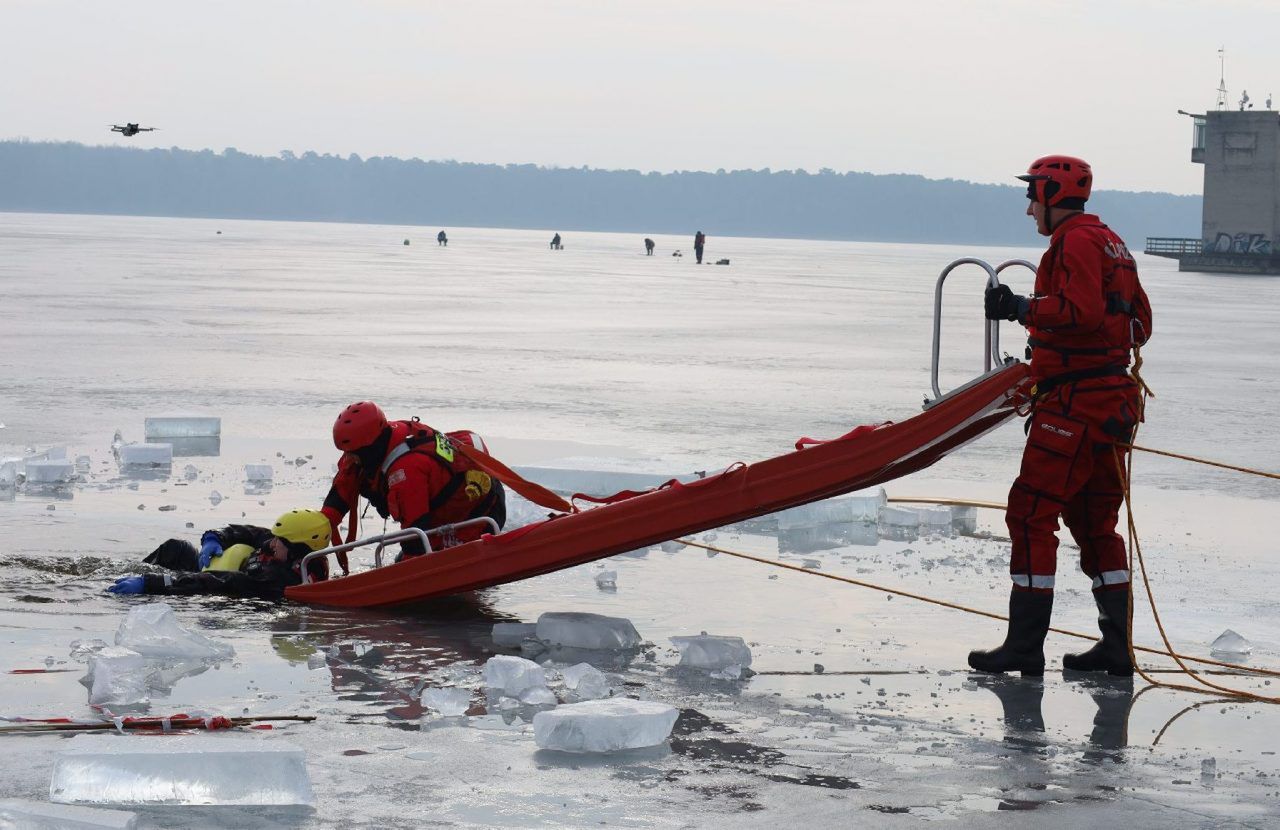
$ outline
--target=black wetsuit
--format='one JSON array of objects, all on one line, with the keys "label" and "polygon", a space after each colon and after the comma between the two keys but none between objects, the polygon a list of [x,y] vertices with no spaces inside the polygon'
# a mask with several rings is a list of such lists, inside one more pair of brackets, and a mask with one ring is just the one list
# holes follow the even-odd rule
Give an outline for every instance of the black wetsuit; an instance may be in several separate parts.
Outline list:
[{"label": "black wetsuit", "polygon": [[[240,571],[204,571],[176,576],[165,574],[148,574],[143,577],[143,593],[175,595],[224,595],[238,598],[283,599],[285,588],[301,584],[301,561],[310,550],[305,544],[288,543],[288,562],[278,562],[267,545],[274,536],[265,528],[247,525],[231,525],[216,532],[224,548],[239,544],[249,544],[257,549]],[[170,557],[174,564],[170,566],[162,552],[167,550],[172,554],[176,547],[171,543],[184,544],[177,540],[169,540],[144,561],[173,567],[182,565],[182,557]],[[327,579],[327,563],[322,559],[316,559],[309,566],[313,580]]]}]

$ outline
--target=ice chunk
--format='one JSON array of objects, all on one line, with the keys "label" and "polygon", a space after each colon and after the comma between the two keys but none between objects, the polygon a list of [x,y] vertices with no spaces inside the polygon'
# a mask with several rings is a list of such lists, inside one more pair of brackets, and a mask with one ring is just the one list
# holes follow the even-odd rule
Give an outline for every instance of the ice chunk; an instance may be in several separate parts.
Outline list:
[{"label": "ice chunk", "polygon": [[110,646],[104,640],[96,639],[79,639],[75,640],[70,643],[70,658],[77,660],[85,660]]},{"label": "ice chunk", "polygon": [[879,520],[883,525],[894,527],[918,528],[920,521],[920,513],[916,508],[889,506],[884,508],[881,512]]},{"label": "ice chunk", "polygon": [[186,464],[183,470],[183,476],[186,481],[192,481],[196,480],[199,474],[199,470],[194,465]]},{"label": "ice chunk", "polygon": [[50,800],[62,803],[74,802],[140,804],[234,805],[313,805],[314,799],[302,749],[281,741],[203,735],[157,738],[122,735],[80,735],[57,755],[50,785]]},{"label": "ice chunk", "polygon": [[1216,653],[1241,655],[1248,654],[1252,651],[1252,645],[1243,637],[1231,629],[1227,629],[1213,641],[1210,647],[1211,651]]},{"label": "ice chunk", "polygon": [[752,657],[750,649],[741,637],[708,635],[704,633],[700,635],[671,637],[670,641],[681,650],[681,666],[713,671],[718,671],[734,666],[743,667],[751,665]]},{"label": "ice chunk", "polygon": [[89,698],[89,704],[135,705],[147,702],[147,689],[148,669],[145,658],[137,652],[117,646],[104,648],[89,658],[88,677],[91,683]]},{"label": "ice chunk", "polygon": [[916,508],[922,530],[933,533],[950,531],[952,524],[952,515],[949,507],[939,506],[927,506]]},{"label": "ice chunk", "polygon": [[537,713],[533,720],[535,742],[539,748],[579,753],[604,753],[659,745],[668,738],[679,713],[674,707],[661,703],[620,698],[612,698],[605,700],[594,700],[560,706],[555,709]]},{"label": "ice chunk", "polygon": [[76,472],[80,474],[85,474],[90,472],[91,466],[91,458],[87,455],[80,455],[75,458],[74,464]]},{"label": "ice chunk", "polygon": [[546,685],[546,678],[542,667],[530,660],[510,655],[498,655],[489,659],[485,664],[483,670],[483,680],[486,688],[496,693],[511,696],[517,696],[527,688]]},{"label": "ice chunk", "polygon": [[271,466],[266,464],[245,464],[245,474],[247,482],[262,484],[268,484],[272,482],[273,478],[273,471]]},{"label": "ice chunk", "polygon": [[545,686],[535,686],[526,689],[520,693],[519,700],[524,704],[537,706],[544,705],[555,705],[559,702],[556,696],[550,689]]},{"label": "ice chunk", "polygon": [[137,826],[136,813],[126,811],[11,799],[0,799],[0,827],[27,830],[134,830]]},{"label": "ice chunk", "polygon": [[73,462],[63,459],[55,460],[35,460],[27,461],[25,467],[25,476],[28,484],[54,484],[70,482],[74,475],[74,467]]},{"label": "ice chunk", "polygon": [[471,691],[465,688],[447,687],[445,688],[428,688],[423,691],[421,698],[422,705],[437,712],[443,716],[450,717],[464,715],[470,706],[471,702]]},{"label": "ice chunk", "polygon": [[216,506],[225,499],[220,492],[215,490],[210,493],[208,498],[212,506]]},{"label": "ice chunk", "polygon": [[573,692],[579,700],[591,700],[606,697],[609,693],[609,685],[606,676],[592,665],[583,662],[565,669],[562,674],[566,688]]},{"label": "ice chunk", "polygon": [[127,617],[120,625],[115,636],[116,645],[126,647],[148,657],[195,659],[220,659],[234,655],[234,648],[229,644],[183,628],[178,622],[169,604],[154,602],[131,609]]},{"label": "ice chunk", "polygon": [[307,667],[311,670],[315,670],[325,668],[328,664],[326,656],[323,652],[316,651],[307,657]]},{"label": "ice chunk", "polygon": [[525,639],[536,639],[537,624],[531,623],[494,623],[492,631],[492,639],[495,646],[501,648],[518,648]]},{"label": "ice chunk", "polygon": [[641,642],[640,636],[629,620],[587,613],[573,612],[547,612],[540,616],[537,623],[537,638],[548,645],[595,650],[608,650],[631,649],[638,647]]},{"label": "ice chunk", "polygon": [[220,437],[221,427],[221,417],[199,416],[161,416],[144,418],[144,435],[146,440],[174,438],[203,437]]},{"label": "ice chunk", "polygon": [[594,578],[597,587],[603,590],[616,589],[617,585],[617,571],[613,570],[606,570],[595,573]]},{"label": "ice chunk", "polygon": [[6,458],[0,460],[0,488],[11,488],[15,486],[18,472],[18,467],[19,459]]},{"label": "ice chunk", "polygon": [[686,545],[677,541],[672,540],[661,543],[660,548],[663,552],[670,553],[676,553],[683,549]]},{"label": "ice chunk", "polygon": [[977,507],[971,506],[952,506],[951,510],[952,516],[952,528],[955,533],[963,535],[972,535],[976,533],[978,525]]},{"label": "ice chunk", "polygon": [[920,517],[918,511],[912,508],[888,506],[880,511],[879,526],[879,531],[885,538],[897,540],[911,541],[917,538],[920,528]]},{"label": "ice chunk", "polygon": [[165,443],[136,443],[120,446],[118,452],[119,463],[124,467],[158,467],[172,464],[173,448],[171,444]]},{"label": "ice chunk", "polygon": [[828,524],[844,524],[858,522],[871,522],[876,520],[882,507],[886,504],[887,496],[882,487],[845,497],[829,499],[779,511],[776,515],[779,531],[813,527]]}]

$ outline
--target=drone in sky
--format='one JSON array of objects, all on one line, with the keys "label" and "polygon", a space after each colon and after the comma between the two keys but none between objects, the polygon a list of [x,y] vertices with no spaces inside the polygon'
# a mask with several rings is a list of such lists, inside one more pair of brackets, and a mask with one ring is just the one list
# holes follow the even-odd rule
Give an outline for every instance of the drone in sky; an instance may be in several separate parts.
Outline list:
[{"label": "drone in sky", "polygon": [[140,132],[153,131],[157,129],[153,127],[140,127],[138,123],[128,123],[124,126],[116,125],[111,125],[111,131],[120,133],[125,137],[130,137],[135,135]]}]

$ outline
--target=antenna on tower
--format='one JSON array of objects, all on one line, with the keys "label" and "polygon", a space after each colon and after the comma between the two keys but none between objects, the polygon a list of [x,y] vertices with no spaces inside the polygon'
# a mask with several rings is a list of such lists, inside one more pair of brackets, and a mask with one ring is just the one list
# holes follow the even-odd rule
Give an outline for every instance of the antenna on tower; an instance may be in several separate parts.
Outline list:
[{"label": "antenna on tower", "polygon": [[1216,110],[1225,110],[1228,106],[1228,94],[1225,82],[1225,47],[1220,47],[1218,51],[1220,62],[1220,84],[1217,91],[1217,97]]}]

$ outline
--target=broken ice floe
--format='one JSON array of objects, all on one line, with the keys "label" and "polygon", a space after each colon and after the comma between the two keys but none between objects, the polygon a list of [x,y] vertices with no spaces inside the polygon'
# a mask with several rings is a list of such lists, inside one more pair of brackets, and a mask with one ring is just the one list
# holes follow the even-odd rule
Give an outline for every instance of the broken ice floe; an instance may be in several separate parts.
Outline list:
[{"label": "broken ice floe", "polygon": [[628,650],[637,648],[641,643],[640,636],[630,621],[625,619],[580,612],[547,612],[540,616],[537,623],[536,634],[538,640],[549,646],[590,650]]},{"label": "broken ice floe", "polygon": [[523,704],[533,706],[554,706],[559,702],[555,694],[547,686],[533,686],[522,691],[519,696],[519,701]]},{"label": "broken ice floe", "polygon": [[537,624],[533,623],[494,623],[492,630],[492,639],[495,647],[504,648],[519,648],[523,641],[527,639],[536,639]]},{"label": "broken ice floe", "polygon": [[12,799],[0,799],[0,827],[27,830],[134,830],[137,826],[136,813],[127,811]]},{"label": "broken ice floe", "polygon": [[1227,629],[1213,641],[1210,647],[1211,652],[1222,654],[1239,655],[1248,655],[1252,650],[1252,644],[1242,636],[1231,629]]},{"label": "broken ice floe", "polygon": [[56,459],[27,460],[25,464],[25,480],[28,485],[57,485],[70,483],[75,477],[74,463],[65,459]]},{"label": "broken ice floe", "polygon": [[605,570],[596,573],[594,576],[595,583],[600,590],[609,591],[617,589],[617,570]]},{"label": "broken ice floe", "polygon": [[146,705],[148,701],[147,673],[148,669],[146,659],[135,651],[117,646],[102,649],[89,658],[88,680],[90,684],[89,703],[94,705],[139,706]]},{"label": "broken ice floe", "polygon": [[510,655],[498,655],[489,659],[485,664],[483,670],[483,680],[486,690],[495,695],[517,697],[527,689],[546,686],[546,676],[542,667],[530,660]]},{"label": "broken ice floe", "polygon": [[553,710],[540,712],[533,719],[535,742],[539,748],[577,753],[606,753],[655,746],[667,741],[679,713],[674,707],[661,703],[620,698],[611,698],[564,705]]},{"label": "broken ice floe", "polygon": [[435,711],[444,717],[452,717],[464,715],[470,706],[471,700],[471,693],[469,689],[453,687],[429,688],[423,690],[421,697],[421,702],[424,707]]},{"label": "broken ice floe", "polygon": [[741,637],[709,635],[704,633],[699,635],[670,637],[670,641],[681,651],[680,667],[696,669],[721,674],[720,679],[737,679],[742,675],[742,670],[751,665],[752,657],[750,649]]},{"label": "broken ice floe", "polygon": [[227,805],[260,806],[313,805],[314,797],[302,750],[282,741],[200,736],[169,736],[160,741],[110,735],[78,735],[57,755],[50,784],[50,800],[61,803]]},{"label": "broken ice floe", "polygon": [[561,674],[566,689],[579,701],[599,699],[612,694],[606,675],[588,663],[580,663],[564,669]]},{"label": "broken ice floe", "polygon": [[181,627],[169,604],[154,602],[131,609],[127,617],[120,625],[115,636],[116,645],[131,649],[145,656],[155,658],[196,659],[222,659],[234,655],[234,648],[229,644]]},{"label": "broken ice floe", "polygon": [[119,446],[117,454],[121,469],[125,471],[156,469],[170,467],[172,463],[173,451],[172,445],[167,443],[135,443]]},{"label": "broken ice floe", "polygon": [[881,536],[886,539],[900,541],[914,541],[918,538],[920,530],[920,515],[917,509],[904,507],[887,506],[881,511],[879,521],[879,531]]},{"label": "broken ice floe", "polygon": [[145,418],[144,423],[145,440],[168,443],[173,447],[174,456],[219,456],[220,450],[221,418],[208,416],[161,416]]}]

